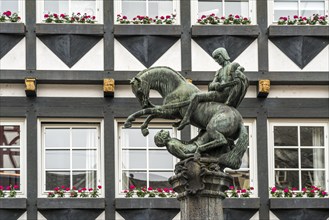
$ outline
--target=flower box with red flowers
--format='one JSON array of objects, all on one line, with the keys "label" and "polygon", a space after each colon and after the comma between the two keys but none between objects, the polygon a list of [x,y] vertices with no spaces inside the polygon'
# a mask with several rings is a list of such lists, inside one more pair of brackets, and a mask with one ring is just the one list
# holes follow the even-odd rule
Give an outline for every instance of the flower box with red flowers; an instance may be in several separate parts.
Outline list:
[{"label": "flower box with red flowers", "polygon": [[20,23],[21,19],[17,13],[14,13],[10,11],[0,12],[0,33],[11,34],[11,33],[16,34],[25,34],[25,27],[23,23]]}]

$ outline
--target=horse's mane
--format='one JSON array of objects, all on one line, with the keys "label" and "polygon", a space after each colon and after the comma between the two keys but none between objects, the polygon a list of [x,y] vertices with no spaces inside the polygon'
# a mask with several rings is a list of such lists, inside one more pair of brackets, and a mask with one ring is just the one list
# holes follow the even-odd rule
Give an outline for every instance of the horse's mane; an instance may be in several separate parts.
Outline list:
[{"label": "horse's mane", "polygon": [[162,69],[166,69],[172,72],[173,72],[180,78],[184,81],[186,81],[186,79],[178,72],[169,67],[165,66],[158,66],[154,67],[151,67],[147,69],[141,71],[135,76],[137,77],[141,77],[144,73],[154,70]]}]

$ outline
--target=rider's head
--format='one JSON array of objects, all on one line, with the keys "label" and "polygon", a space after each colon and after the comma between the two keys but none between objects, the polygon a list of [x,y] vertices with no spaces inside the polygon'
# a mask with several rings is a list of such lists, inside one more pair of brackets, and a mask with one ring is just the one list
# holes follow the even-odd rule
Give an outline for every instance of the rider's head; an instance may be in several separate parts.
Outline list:
[{"label": "rider's head", "polygon": [[161,147],[167,146],[166,145],[171,138],[170,137],[169,131],[162,130],[158,132],[157,132],[155,136],[154,137],[154,141],[156,145],[156,146]]},{"label": "rider's head", "polygon": [[229,61],[230,59],[230,58],[225,48],[220,47],[213,51],[212,56],[218,63],[221,63],[225,61]]}]

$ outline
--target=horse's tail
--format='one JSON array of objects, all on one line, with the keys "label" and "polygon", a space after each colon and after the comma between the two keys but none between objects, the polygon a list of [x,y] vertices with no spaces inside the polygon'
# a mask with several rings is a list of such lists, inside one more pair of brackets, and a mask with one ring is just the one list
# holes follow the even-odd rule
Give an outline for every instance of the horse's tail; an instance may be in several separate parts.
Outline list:
[{"label": "horse's tail", "polygon": [[232,150],[220,156],[219,161],[219,163],[223,165],[232,169],[239,169],[242,163],[242,158],[249,144],[249,136],[247,130],[242,122],[240,125],[240,131],[237,142]]}]

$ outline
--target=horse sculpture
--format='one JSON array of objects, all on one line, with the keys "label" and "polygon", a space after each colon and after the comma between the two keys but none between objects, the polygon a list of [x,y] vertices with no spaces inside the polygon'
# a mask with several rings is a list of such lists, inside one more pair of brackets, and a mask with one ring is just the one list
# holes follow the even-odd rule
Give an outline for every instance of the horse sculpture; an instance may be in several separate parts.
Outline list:
[{"label": "horse sculpture", "polygon": [[[234,108],[221,103],[213,102],[203,102],[198,104],[198,108],[193,113],[190,120],[191,124],[201,129],[198,136],[185,145],[190,147],[192,142],[195,146],[194,154],[201,156],[206,155],[216,160],[222,170],[226,167],[237,169],[241,166],[242,161],[242,157],[248,146],[248,135],[242,121],[242,117],[238,111]],[[197,87],[190,83],[179,73],[168,67],[153,67],[140,72],[130,81],[133,92],[139,101],[143,109],[134,113],[127,118],[124,126],[128,128],[132,126],[132,122],[137,118],[143,116],[148,116],[141,127],[144,136],[148,135],[148,125],[152,119],[156,118],[171,119],[182,119],[186,113],[188,105],[193,95],[201,92]],[[164,100],[163,105],[157,106],[153,105],[149,99],[149,93],[151,89],[158,91]],[[178,126],[177,122],[174,126]],[[237,140],[236,144],[233,143]]]}]

